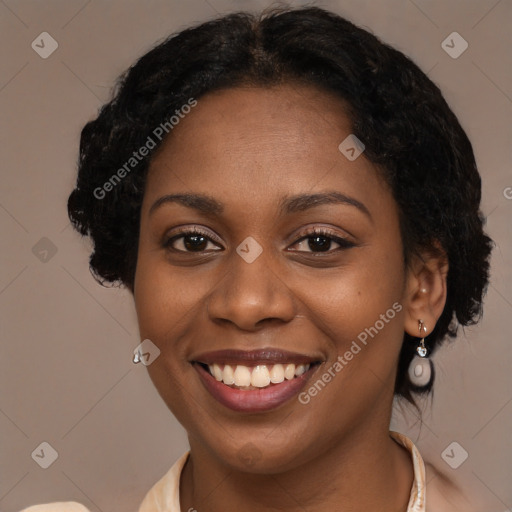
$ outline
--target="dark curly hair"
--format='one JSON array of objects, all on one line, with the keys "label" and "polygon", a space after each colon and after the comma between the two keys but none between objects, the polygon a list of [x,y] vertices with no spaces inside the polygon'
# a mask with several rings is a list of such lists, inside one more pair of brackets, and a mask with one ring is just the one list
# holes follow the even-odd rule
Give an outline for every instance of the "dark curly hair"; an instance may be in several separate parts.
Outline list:
[{"label": "dark curly hair", "polygon": [[[143,56],[119,78],[112,100],[102,107],[97,118],[85,125],[81,135],[78,180],[68,200],[69,217],[76,230],[92,238],[94,249],[90,258],[90,268],[98,281],[121,284],[133,291],[139,231],[139,218],[147,171],[152,153],[146,155],[107,190],[104,186],[147,141],[156,128],[190,101],[212,91],[246,85],[264,87],[285,83],[306,84],[337,94],[347,104],[353,132],[365,145],[365,157],[377,166],[392,190],[399,208],[405,265],[419,249],[444,250],[449,263],[446,306],[434,330],[425,340],[431,353],[446,336],[455,337],[458,326],[475,323],[481,314],[482,298],[487,286],[492,242],[483,232],[483,218],[480,212],[481,182],[470,141],[436,85],[409,59],[368,32],[335,14],[316,7],[300,9],[270,9],[257,16],[242,12],[227,15],[173,35]],[[414,387],[406,375],[416,345],[408,334],[404,334],[394,392],[415,403],[410,391],[429,391],[432,384],[422,389]]]}]

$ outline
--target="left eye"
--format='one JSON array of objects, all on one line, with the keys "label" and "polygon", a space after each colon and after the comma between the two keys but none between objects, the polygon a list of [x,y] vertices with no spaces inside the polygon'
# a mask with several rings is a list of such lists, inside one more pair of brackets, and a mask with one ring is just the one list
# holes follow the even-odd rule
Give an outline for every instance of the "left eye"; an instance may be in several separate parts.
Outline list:
[{"label": "left eye", "polygon": [[[353,247],[355,245],[345,239],[339,238],[326,233],[314,233],[306,236],[294,244],[299,247],[298,252],[310,252],[314,253],[329,252],[345,248]],[[333,243],[339,247],[332,248]]]}]

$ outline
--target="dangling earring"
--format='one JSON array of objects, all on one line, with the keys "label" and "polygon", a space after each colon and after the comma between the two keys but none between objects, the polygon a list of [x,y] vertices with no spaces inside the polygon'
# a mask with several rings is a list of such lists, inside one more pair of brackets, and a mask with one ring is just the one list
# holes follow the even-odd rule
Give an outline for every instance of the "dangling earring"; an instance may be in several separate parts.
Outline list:
[{"label": "dangling earring", "polygon": [[422,320],[418,320],[418,327],[421,339],[420,343],[416,349],[419,356],[423,358],[426,357],[427,353],[427,349],[425,346],[425,340],[424,338],[427,331],[427,329],[425,325]]},{"label": "dangling earring", "polygon": [[422,320],[418,320],[418,327],[421,339],[416,350],[418,355],[413,358],[409,366],[408,373],[411,383],[415,386],[420,387],[424,387],[429,384],[432,374],[432,364],[430,360],[427,356],[427,349],[425,346],[425,337],[427,330],[426,326]]}]

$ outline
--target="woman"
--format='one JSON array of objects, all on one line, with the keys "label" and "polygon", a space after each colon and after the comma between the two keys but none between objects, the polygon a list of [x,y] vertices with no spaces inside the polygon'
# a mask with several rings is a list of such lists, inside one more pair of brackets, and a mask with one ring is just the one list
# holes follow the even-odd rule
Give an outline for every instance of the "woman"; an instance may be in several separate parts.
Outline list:
[{"label": "woman", "polygon": [[[389,429],[394,394],[414,403],[413,392],[429,392],[433,381],[433,366],[428,358],[445,337],[455,337],[458,326],[476,322],[487,283],[491,241],[482,231],[479,176],[469,140],[437,88],[408,58],[348,21],[318,8],[269,11],[258,17],[238,12],[184,31],[151,50],[124,74],[114,98],[82,132],[78,181],[67,206],[75,229],[95,242],[90,267],[100,281],[118,282],[133,292],[142,343],[133,360],[145,364],[160,395],[188,433],[190,449],[148,493],[138,511],[325,510],[436,511],[461,509],[455,490],[441,483],[427,489],[424,462],[410,439]],[[26,508],[30,512],[58,509],[59,503]],[[86,510],[82,505],[67,503],[64,510]]]}]

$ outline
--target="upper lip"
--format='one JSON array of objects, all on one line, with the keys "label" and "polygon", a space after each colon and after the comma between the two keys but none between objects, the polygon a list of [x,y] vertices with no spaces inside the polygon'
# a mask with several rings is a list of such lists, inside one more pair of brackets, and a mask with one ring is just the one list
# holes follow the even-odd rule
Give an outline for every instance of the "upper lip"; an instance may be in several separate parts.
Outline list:
[{"label": "upper lip", "polygon": [[240,364],[248,366],[268,364],[293,363],[294,364],[306,364],[320,361],[320,357],[292,352],[273,348],[264,348],[255,350],[248,351],[233,349],[220,350],[202,353],[197,356],[192,358],[193,362],[203,363],[208,365],[215,364]]}]

